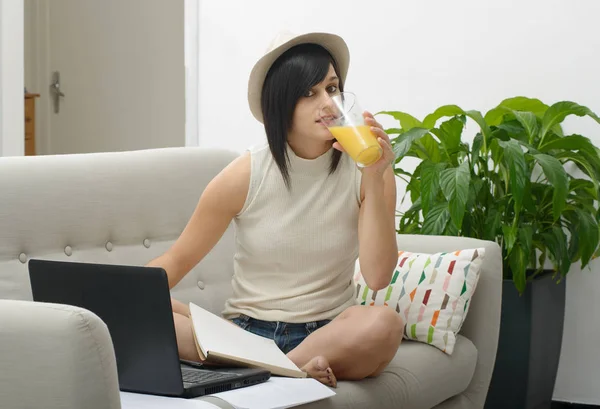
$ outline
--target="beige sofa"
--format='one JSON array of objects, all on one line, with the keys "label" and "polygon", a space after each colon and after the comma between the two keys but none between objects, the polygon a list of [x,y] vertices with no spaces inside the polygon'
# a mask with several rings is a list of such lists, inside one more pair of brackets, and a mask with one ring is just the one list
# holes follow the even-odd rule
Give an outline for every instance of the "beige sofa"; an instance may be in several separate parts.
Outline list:
[{"label": "beige sofa", "polygon": [[[120,404],[114,354],[106,326],[92,313],[76,308],[32,302],[27,267],[28,260],[34,258],[142,265],[165,251],[182,231],[206,184],[236,156],[232,152],[194,148],[170,148],[155,150],[77,155],[0,158],[0,300],[0,376],[0,408],[80,409],[118,408]],[[497,244],[469,239],[442,237],[398,236],[399,247],[406,250],[432,252],[479,246],[486,246],[486,260],[478,287],[453,355],[449,356],[430,346],[404,341],[395,358],[380,377],[359,382],[341,382],[333,398],[305,406],[309,408],[378,408],[382,409],[483,408],[497,349],[501,296],[501,257]],[[184,302],[192,301],[216,313],[220,312],[229,293],[232,271],[233,233],[231,227],[210,254],[172,291],[172,295]]]}]

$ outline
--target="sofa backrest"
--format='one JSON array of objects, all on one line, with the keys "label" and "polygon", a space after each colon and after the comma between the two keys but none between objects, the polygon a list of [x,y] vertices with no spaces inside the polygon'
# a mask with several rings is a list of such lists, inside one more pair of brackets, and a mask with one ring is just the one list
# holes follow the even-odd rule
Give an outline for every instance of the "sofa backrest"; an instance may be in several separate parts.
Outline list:
[{"label": "sofa backrest", "polygon": [[[0,158],[0,298],[32,300],[27,266],[30,259],[36,258],[116,264],[143,265],[167,250],[184,228],[206,186],[237,154],[229,151],[203,148],[166,148],[148,150],[83,154]],[[172,291],[172,295],[183,302],[192,301],[216,313],[220,313],[231,290],[234,244],[231,226],[210,254],[189,273]]]}]

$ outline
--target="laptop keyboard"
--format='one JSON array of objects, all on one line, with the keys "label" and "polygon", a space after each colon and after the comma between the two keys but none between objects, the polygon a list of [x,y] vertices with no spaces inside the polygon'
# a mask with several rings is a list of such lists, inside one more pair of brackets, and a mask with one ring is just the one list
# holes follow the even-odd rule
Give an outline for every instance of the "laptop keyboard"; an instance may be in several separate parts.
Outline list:
[{"label": "laptop keyboard", "polygon": [[183,382],[196,384],[208,381],[215,381],[230,378],[236,378],[237,375],[229,373],[198,369],[182,368]]}]

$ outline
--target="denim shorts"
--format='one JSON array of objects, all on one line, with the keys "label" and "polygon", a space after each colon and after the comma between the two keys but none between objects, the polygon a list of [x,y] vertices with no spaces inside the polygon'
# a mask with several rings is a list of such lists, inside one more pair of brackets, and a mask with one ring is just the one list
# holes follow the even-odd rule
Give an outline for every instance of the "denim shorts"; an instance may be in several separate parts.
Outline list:
[{"label": "denim shorts", "polygon": [[231,320],[234,324],[247,331],[266,338],[274,340],[277,346],[286,354],[296,347],[309,335],[316,330],[328,324],[331,320],[324,320],[305,323],[297,323],[275,322],[258,320],[241,314],[240,316]]}]

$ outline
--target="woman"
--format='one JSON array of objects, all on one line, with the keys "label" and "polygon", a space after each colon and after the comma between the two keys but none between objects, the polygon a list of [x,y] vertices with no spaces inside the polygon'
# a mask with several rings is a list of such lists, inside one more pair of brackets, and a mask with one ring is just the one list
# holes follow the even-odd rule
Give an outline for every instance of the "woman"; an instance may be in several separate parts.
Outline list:
[{"label": "woman", "polygon": [[[258,61],[250,76],[248,97],[252,113],[265,127],[268,145],[252,149],[234,161],[209,183],[183,233],[169,250],[149,264],[166,269],[171,289],[214,247],[232,220],[236,229],[236,252],[234,260],[233,296],[227,301],[223,316],[246,330],[273,339],[295,364],[314,378],[333,387],[338,379],[355,380],[380,374],[394,356],[402,338],[403,323],[399,315],[388,307],[355,306],[355,290],[352,279],[357,256],[365,280],[372,289],[381,289],[388,285],[397,259],[397,249],[394,222],[396,191],[394,175],[390,164],[394,157],[388,137],[370,113],[365,113],[365,118],[381,144],[384,154],[375,165],[359,170],[319,119],[319,109],[342,90],[349,59],[347,46],[340,37],[322,32],[282,39]],[[173,307],[180,357],[190,360],[199,360],[193,339],[188,307],[173,299]]]}]

